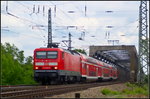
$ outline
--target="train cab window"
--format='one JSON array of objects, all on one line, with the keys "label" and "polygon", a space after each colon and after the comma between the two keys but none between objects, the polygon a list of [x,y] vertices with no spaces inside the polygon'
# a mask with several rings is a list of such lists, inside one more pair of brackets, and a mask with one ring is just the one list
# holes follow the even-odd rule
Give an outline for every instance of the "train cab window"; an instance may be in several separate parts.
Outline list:
[{"label": "train cab window", "polygon": [[46,58],[46,52],[42,51],[38,51],[40,52],[36,52],[36,58],[38,59],[42,59]]},{"label": "train cab window", "polygon": [[56,51],[48,51],[47,54],[47,58],[52,59],[56,59],[58,54]]}]

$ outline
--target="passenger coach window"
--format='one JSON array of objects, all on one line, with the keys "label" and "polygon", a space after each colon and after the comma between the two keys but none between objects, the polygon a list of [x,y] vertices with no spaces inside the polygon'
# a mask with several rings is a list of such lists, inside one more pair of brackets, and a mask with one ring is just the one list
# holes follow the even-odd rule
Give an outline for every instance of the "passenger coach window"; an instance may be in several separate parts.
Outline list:
[{"label": "passenger coach window", "polygon": [[41,59],[42,59],[46,58],[46,52],[36,52],[36,58]]},{"label": "passenger coach window", "polygon": [[59,54],[55,51],[52,51],[47,53],[47,58],[52,59],[53,59],[57,58],[57,54]]}]

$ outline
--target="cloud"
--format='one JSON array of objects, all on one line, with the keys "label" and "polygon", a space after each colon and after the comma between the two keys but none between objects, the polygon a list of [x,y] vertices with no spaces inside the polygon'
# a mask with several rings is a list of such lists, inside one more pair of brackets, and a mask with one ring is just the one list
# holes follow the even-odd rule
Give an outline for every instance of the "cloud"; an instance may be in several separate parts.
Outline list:
[{"label": "cloud", "polygon": [[[87,53],[88,51],[88,46],[93,45],[108,45],[108,44],[107,40],[112,39],[118,39],[120,40],[120,44],[132,44],[137,45],[138,35],[138,27],[137,29],[138,21],[138,13],[139,3],[141,2],[135,1],[64,1],[52,1],[53,3],[50,1],[8,1],[9,3],[9,11],[13,14],[17,15],[21,18],[29,20],[33,22],[24,21],[8,15],[7,16],[5,11],[6,3],[6,2],[2,1],[1,18],[1,23],[2,27],[7,26],[10,28],[8,29],[17,33],[13,33],[11,32],[7,33],[3,31],[2,39],[2,43],[7,42],[13,43],[22,50],[24,50],[26,55],[30,55],[34,54],[32,53],[35,48],[42,47],[46,47],[47,43],[47,27],[41,27],[32,29],[32,26],[36,26],[34,23],[47,26],[47,13],[50,6],[52,10],[52,18],[53,36],[57,38],[53,38],[54,43],[55,42],[60,42],[63,40],[67,40],[68,38],[68,33],[71,32],[73,36],[72,39],[72,46],[76,48],[80,48],[87,49]],[[37,6],[40,5],[40,11],[42,11],[38,14],[33,13],[30,17],[30,15],[33,10],[33,5],[36,5],[36,12],[37,10]],[[78,26],[84,26],[84,28],[76,29],[73,30],[67,29],[67,26],[73,26],[71,25]],[[85,31],[85,37],[84,41],[82,41],[78,39],[83,31]],[[110,31],[110,35],[109,39],[105,38],[106,34],[106,31]],[[42,8],[44,4],[45,8],[45,16],[43,16]],[[56,17],[54,17],[54,6],[56,3]],[[87,16],[85,18],[85,4],[87,7],[87,13],[86,11]],[[68,13],[69,9],[75,11],[75,13]],[[111,10],[114,12],[112,13],[106,13],[107,10]],[[106,26],[113,26],[113,28],[106,28]],[[61,28],[59,27],[59,28],[56,26],[62,26]],[[15,34],[18,36],[12,35],[10,34]],[[56,31],[55,30],[55,29],[61,29]],[[45,31],[41,30],[45,28]],[[61,36],[66,36],[66,38],[65,38]],[[121,36],[121,35],[125,35],[126,36]]]},{"label": "cloud", "polygon": [[18,27],[19,28],[20,27],[24,27],[25,25],[21,22],[22,21],[12,16],[4,14],[1,14],[1,22],[2,26],[8,26],[12,27],[10,26],[17,28]]},{"label": "cloud", "polygon": [[76,25],[79,26],[85,26],[83,27],[88,28],[92,26],[98,26],[99,24],[97,19],[95,18],[78,18],[75,22]]},{"label": "cloud", "polygon": [[11,38],[13,37],[3,37],[2,36],[1,41],[4,45],[5,42],[9,42],[11,44],[16,44],[14,45],[21,49],[23,48],[22,44],[20,43],[19,42],[18,38],[16,37]]}]

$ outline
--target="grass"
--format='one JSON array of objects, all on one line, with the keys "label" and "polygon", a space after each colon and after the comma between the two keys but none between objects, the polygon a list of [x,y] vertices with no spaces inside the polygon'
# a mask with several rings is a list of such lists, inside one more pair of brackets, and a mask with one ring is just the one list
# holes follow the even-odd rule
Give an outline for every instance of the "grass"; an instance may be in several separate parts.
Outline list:
[{"label": "grass", "polygon": [[121,93],[117,91],[113,91],[109,89],[105,88],[100,92],[104,95],[117,95]]},{"label": "grass", "polygon": [[114,96],[115,94],[116,98],[123,98],[123,96],[127,96],[131,95],[129,96],[136,95],[134,96],[139,95],[146,96],[150,95],[148,93],[148,85],[144,84],[146,85],[141,86],[137,84],[126,83],[126,86],[129,87],[129,88],[121,90],[120,92],[118,91],[111,90],[107,88],[104,88],[101,92],[103,95],[108,96]]}]

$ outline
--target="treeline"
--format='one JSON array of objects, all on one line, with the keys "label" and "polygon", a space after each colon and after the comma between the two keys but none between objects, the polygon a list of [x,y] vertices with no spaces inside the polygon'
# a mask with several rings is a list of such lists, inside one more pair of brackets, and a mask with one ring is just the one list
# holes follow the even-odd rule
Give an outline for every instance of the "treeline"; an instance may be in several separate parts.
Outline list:
[{"label": "treeline", "polygon": [[30,84],[36,84],[36,83],[33,78],[33,71],[32,60],[32,56],[29,56],[25,58],[24,53],[24,51],[20,50],[13,44],[12,45],[8,43],[5,43],[4,46],[1,42],[1,69],[0,67],[1,71],[1,85],[13,85]]}]

